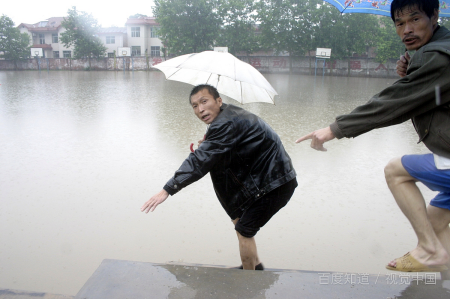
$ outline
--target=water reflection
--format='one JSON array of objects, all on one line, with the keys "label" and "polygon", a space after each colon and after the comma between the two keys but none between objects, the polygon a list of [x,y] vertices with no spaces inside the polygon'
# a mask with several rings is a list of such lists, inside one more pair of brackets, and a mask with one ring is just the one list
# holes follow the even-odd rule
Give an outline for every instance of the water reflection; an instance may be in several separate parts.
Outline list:
[{"label": "water reflection", "polygon": [[[164,75],[156,72],[0,72],[0,201],[0,238],[7,241],[0,243],[0,288],[19,289],[67,294],[75,294],[103,260],[109,258],[159,263],[179,262],[236,266],[240,264],[236,236],[230,221],[218,202],[208,176],[168,200],[149,216],[138,211],[143,202],[160,189],[189,153],[189,144],[204,136],[205,126],[194,115],[187,98],[192,86],[165,80]],[[295,145],[294,140],[310,131],[330,124],[336,115],[346,113],[394,81],[382,79],[327,77],[314,90],[314,77],[282,74],[270,74],[266,76],[280,95],[274,105],[255,103],[243,106],[264,119],[278,132],[297,170],[299,185],[291,202],[256,235],[259,253],[268,268],[278,268],[369,273],[385,273],[384,264],[391,259],[402,255],[416,245],[414,233],[396,205],[384,182],[383,167],[390,159],[398,155],[428,152],[424,146],[416,144],[417,137],[410,123],[374,131],[356,138],[329,142],[327,153],[312,151],[307,143]],[[433,193],[420,187],[429,201]]]},{"label": "water reflection", "polygon": [[[170,293],[167,298],[171,299],[210,298],[234,298],[235,294],[239,294],[239,298],[266,298],[266,291],[270,290],[273,284],[277,281],[280,274],[275,272],[269,272],[259,273],[237,270],[228,271],[218,268],[207,268],[189,267],[168,265],[163,267],[172,273],[176,277],[177,281],[184,285],[176,288],[172,288]],[[246,283],[242,284],[243,280]]]},{"label": "water reflection", "polygon": [[194,265],[182,265],[158,264],[105,259],[77,294],[77,298],[142,298],[150,296],[154,298],[184,299],[195,298],[258,298],[262,299],[279,298],[364,298],[372,299],[385,298],[406,298],[410,299],[419,298],[447,298],[450,291],[450,281],[436,280],[436,275],[432,273],[403,273],[388,275],[353,274],[301,271],[245,271],[235,269],[231,270],[220,267],[201,267]]}]

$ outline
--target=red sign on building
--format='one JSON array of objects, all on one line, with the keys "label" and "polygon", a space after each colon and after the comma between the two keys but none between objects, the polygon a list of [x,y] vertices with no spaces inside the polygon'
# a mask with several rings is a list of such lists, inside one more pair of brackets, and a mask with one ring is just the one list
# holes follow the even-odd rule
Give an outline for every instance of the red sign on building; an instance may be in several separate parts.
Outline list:
[{"label": "red sign on building", "polygon": [[361,61],[350,61],[350,69],[353,70],[361,70]]},{"label": "red sign on building", "polygon": [[250,59],[250,65],[251,65],[257,69],[261,67],[262,66],[261,63],[261,59],[259,58],[252,58],[254,59]]},{"label": "red sign on building", "polygon": [[162,58],[153,58],[153,65],[152,63],[153,66],[158,64],[162,62]]},{"label": "red sign on building", "polygon": [[389,69],[385,68],[387,67],[383,65],[385,64],[381,64],[374,70],[377,71],[382,68],[383,69],[387,71]]},{"label": "red sign on building", "polygon": [[283,58],[277,58],[273,60],[273,67],[276,68],[286,68],[286,60]]}]

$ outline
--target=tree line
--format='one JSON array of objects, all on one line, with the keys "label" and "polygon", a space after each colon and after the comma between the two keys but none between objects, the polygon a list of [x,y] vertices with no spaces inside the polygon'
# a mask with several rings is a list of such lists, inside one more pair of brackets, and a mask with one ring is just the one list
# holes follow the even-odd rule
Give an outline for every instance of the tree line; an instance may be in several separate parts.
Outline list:
[{"label": "tree line", "polygon": [[[390,17],[361,14],[341,14],[336,8],[321,0],[155,0],[152,9],[157,21],[160,25],[159,34],[164,46],[162,50],[165,56],[168,53],[175,56],[209,50],[216,46],[226,46],[232,54],[250,54],[260,51],[273,51],[277,54],[286,53],[290,56],[304,56],[318,48],[332,48],[332,60],[365,53],[371,48],[376,49],[376,60],[383,64],[388,58],[397,58],[405,49],[396,33]],[[61,42],[66,47],[74,46],[74,58],[104,57],[106,48],[95,34],[99,27],[95,18],[86,12],[81,12],[72,6],[61,25],[67,30],[61,34]],[[9,17],[2,15],[0,19],[0,58],[16,61],[30,56],[30,39],[27,33],[21,33]],[[449,27],[450,23],[449,18],[441,18],[441,24]]]},{"label": "tree line", "polygon": [[321,0],[154,0],[153,14],[160,25],[159,35],[165,47],[164,53],[169,53],[176,56],[184,54],[209,50],[216,46],[226,46],[231,54],[250,54],[260,51],[275,51],[275,53],[286,53],[290,56],[304,56],[318,48],[332,48],[332,59],[340,59],[367,52],[369,48],[376,48],[376,58],[381,64],[390,58],[397,58],[406,50],[396,34],[392,19],[388,17],[368,14],[341,14],[336,8]]}]

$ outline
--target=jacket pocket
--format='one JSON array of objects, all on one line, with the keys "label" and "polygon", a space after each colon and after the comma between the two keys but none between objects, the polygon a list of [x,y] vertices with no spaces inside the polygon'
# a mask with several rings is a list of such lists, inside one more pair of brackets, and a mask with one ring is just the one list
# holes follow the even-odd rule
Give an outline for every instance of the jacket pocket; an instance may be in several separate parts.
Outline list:
[{"label": "jacket pocket", "polygon": [[431,123],[433,119],[434,112],[430,112],[432,113],[425,113],[414,118],[413,121],[416,131],[419,136],[419,140],[418,143],[422,142],[429,134]]},{"label": "jacket pocket", "polygon": [[226,183],[225,181],[226,188],[226,192],[231,195],[233,195],[231,197],[235,199],[235,204],[236,208],[240,207],[241,206],[251,198],[250,194],[243,184],[234,174],[231,170],[232,169],[228,169],[224,172],[226,172]]}]

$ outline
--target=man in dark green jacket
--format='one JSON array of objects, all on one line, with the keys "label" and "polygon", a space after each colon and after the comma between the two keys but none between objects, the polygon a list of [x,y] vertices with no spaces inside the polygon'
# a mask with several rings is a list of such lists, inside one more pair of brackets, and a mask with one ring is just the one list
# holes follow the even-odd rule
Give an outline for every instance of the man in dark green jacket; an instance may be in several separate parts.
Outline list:
[{"label": "man in dark green jacket", "polygon": [[[326,151],[322,144],[335,138],[352,138],[377,128],[398,124],[411,119],[421,141],[428,147],[433,154],[421,155],[407,155],[391,160],[385,169],[387,183],[399,207],[411,223],[418,238],[418,246],[404,256],[391,261],[386,267],[391,270],[408,272],[417,271],[441,272],[446,279],[450,279],[450,224],[450,32],[437,24],[439,9],[439,0],[394,0],[391,5],[391,16],[395,24],[397,33],[408,51],[416,51],[412,58],[408,55],[402,56],[397,65],[397,71],[402,78],[375,96],[366,104],[358,107],[349,114],[338,116],[330,126],[313,132],[296,140],[296,143],[312,138],[311,147],[317,150]],[[418,180],[431,189],[440,192],[426,209],[424,198],[416,185]]]}]

